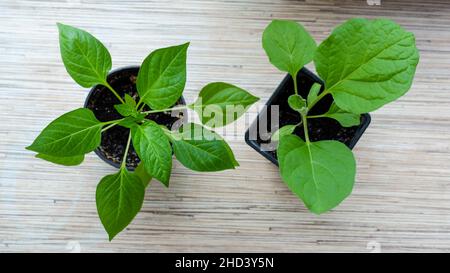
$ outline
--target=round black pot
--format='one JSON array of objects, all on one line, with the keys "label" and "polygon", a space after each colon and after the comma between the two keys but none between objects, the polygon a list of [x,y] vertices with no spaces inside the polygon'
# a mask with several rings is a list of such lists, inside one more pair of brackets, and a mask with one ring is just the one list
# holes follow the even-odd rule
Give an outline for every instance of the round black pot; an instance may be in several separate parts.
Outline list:
[{"label": "round black pot", "polygon": [[[130,129],[117,125],[102,133],[101,145],[94,151],[103,161],[119,169],[124,155],[125,149],[129,134]],[[96,85],[90,91],[83,106],[93,111],[97,119],[103,122],[123,118],[115,109],[113,105],[120,104],[120,101],[116,98],[112,92],[102,85]],[[137,101],[139,101],[139,96],[136,87],[136,81],[139,70],[139,66],[133,66],[114,70],[109,73],[107,77],[107,81],[119,95],[123,98],[126,93],[133,97]],[[173,116],[171,112],[165,112],[150,114],[146,117],[162,125],[166,125],[170,129],[174,126],[182,123],[176,121],[181,121],[187,119],[187,110],[174,112],[177,116]],[[127,157],[127,161],[126,165],[128,170],[134,170],[140,161],[131,143]],[[185,101],[182,96],[175,105],[185,105]],[[146,105],[143,110],[146,111],[152,110]]]},{"label": "round black pot", "polygon": [[[294,85],[291,76],[287,75],[266,103],[266,107],[260,112],[245,134],[245,139],[246,143],[273,163],[278,166],[276,151],[277,142],[271,142],[270,137],[271,133],[285,125],[298,123],[301,119],[300,114],[290,108],[287,102],[289,96],[294,93]],[[308,130],[311,141],[328,140],[336,140],[345,144],[351,149],[354,147],[370,123],[371,119],[370,114],[362,114],[360,125],[352,127],[342,127],[338,122],[333,119],[327,118],[308,119]],[[306,68],[302,68],[298,74],[297,79],[299,94],[304,98],[306,98],[312,85],[316,82],[324,86],[323,81]],[[318,103],[314,107],[311,111],[311,115],[317,115],[325,113],[329,108],[332,102],[332,95],[327,95]],[[279,105],[279,126],[275,128],[271,128],[271,110],[274,105]],[[304,139],[303,126],[298,126],[293,133]],[[259,133],[261,128],[266,129]]]}]

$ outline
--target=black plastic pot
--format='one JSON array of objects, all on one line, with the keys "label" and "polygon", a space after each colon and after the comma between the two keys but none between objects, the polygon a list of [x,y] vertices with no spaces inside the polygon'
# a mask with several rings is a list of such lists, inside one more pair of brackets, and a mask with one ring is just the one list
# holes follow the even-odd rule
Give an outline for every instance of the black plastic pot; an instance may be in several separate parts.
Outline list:
[{"label": "black plastic pot", "polygon": [[[110,165],[118,168],[120,167],[129,133],[129,129],[117,125],[102,133],[102,138],[100,146],[94,152],[104,161]],[[90,91],[85,102],[84,107],[92,110],[98,120],[103,122],[123,118],[115,109],[113,105],[121,103],[104,85],[96,85]],[[107,81],[123,99],[125,92],[134,97],[138,102],[139,98],[137,91],[135,82],[139,71],[139,66],[131,66],[113,70],[108,74]],[[159,124],[165,125],[170,129],[174,123],[187,118],[187,111],[177,111],[177,116],[172,116],[171,113],[161,113],[149,114],[146,118],[153,120]],[[127,169],[132,171],[136,167],[140,160],[131,144],[127,158]],[[185,105],[185,101],[182,96],[175,105]],[[144,111],[152,110],[147,106],[145,106]]]},{"label": "black plastic pot", "polygon": [[[300,114],[290,108],[287,102],[287,98],[294,93],[294,86],[291,76],[287,75],[266,103],[266,107],[260,112],[245,134],[245,139],[246,143],[273,163],[278,166],[278,162],[276,152],[277,142],[270,142],[270,134],[282,126],[289,124],[297,124],[301,119]],[[338,122],[329,118],[308,119],[309,136],[312,141],[325,140],[337,140],[342,142],[352,149],[356,144],[370,123],[371,119],[370,114],[362,114],[360,125],[346,128],[341,126]],[[299,94],[304,98],[306,98],[313,83],[317,82],[324,86],[323,81],[306,68],[304,68],[297,74],[297,79]],[[317,115],[325,113],[333,101],[331,95],[327,95],[318,103],[314,107],[311,111],[311,115]],[[272,118],[270,114],[275,105],[279,105],[279,126],[272,128],[271,123]],[[303,139],[304,135],[302,126],[298,126],[294,133]],[[262,127],[266,133],[257,131]],[[267,122],[263,121],[265,116],[267,116]]]}]

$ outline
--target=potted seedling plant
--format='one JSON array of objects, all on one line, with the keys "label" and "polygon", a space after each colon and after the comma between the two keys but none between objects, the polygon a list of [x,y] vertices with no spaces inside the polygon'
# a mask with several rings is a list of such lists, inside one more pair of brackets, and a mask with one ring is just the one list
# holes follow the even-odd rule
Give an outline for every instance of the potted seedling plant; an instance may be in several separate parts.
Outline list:
[{"label": "potted seedling plant", "polygon": [[[218,127],[231,123],[244,113],[258,98],[244,90],[228,83],[216,82],[206,85],[200,92],[198,98],[194,103],[186,105],[182,96],[186,81],[186,57],[189,43],[158,49],[149,54],[139,67],[129,67],[110,72],[112,64],[110,54],[103,44],[88,32],[66,25],[58,24],[61,56],[67,72],[81,86],[87,88],[92,87],[84,107],[68,112],[50,123],[27,149],[37,152],[36,157],[58,164],[70,166],[80,164],[86,154],[94,150],[104,160],[119,169],[116,173],[105,176],[100,181],[96,190],[96,201],[99,217],[111,240],[130,223],[139,211],[143,203],[145,190],[152,177],[168,187],[172,168],[172,159],[173,153],[181,164],[190,169],[202,172],[218,171],[236,168],[238,164],[230,147],[219,135],[203,126]],[[188,108],[198,113],[202,124],[184,122]]]},{"label": "potted seedling plant", "polygon": [[[311,212],[318,214],[326,212],[340,204],[352,191],[355,179],[356,168],[355,159],[351,150],[370,122],[370,117],[367,113],[399,98],[410,89],[419,59],[419,53],[416,47],[414,35],[390,20],[382,19],[367,20],[358,18],[349,20],[339,26],[317,47],[315,41],[302,25],[292,21],[273,20],[263,32],[262,45],[272,64],[280,70],[289,73],[266,104],[269,107],[279,106],[279,128],[268,128],[277,117],[269,115],[267,109],[259,116],[268,116],[267,120],[257,118],[246,134],[246,142],[278,166],[282,179],[293,193],[297,195]],[[319,78],[303,67],[313,61]]]}]

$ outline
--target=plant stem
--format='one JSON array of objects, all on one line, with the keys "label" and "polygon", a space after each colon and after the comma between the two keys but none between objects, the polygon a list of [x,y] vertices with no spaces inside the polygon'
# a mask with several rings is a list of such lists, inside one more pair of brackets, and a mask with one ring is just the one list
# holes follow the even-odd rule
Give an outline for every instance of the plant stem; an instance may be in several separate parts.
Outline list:
[{"label": "plant stem", "polygon": [[308,106],[308,111],[312,109],[322,98],[328,94],[329,94],[328,90],[324,90],[320,95],[318,95],[316,99],[309,105]]},{"label": "plant stem", "polygon": [[[305,141],[308,146],[310,143],[307,119],[310,118],[316,118],[323,117],[323,115],[307,116],[308,112],[324,97],[328,94],[329,94],[328,90],[324,90],[321,94],[317,96],[317,97],[311,104],[307,105],[307,109],[308,110],[303,113],[301,113],[303,127],[304,131]],[[297,83],[296,77],[293,77],[294,81],[294,86],[295,92],[298,96]]]},{"label": "plant stem", "polygon": [[144,103],[139,109],[140,104],[141,106],[142,100],[140,99],[136,105],[136,108],[139,112],[142,111],[142,110],[145,105]]},{"label": "plant stem", "polygon": [[165,135],[169,138],[169,141],[180,140],[181,138],[179,132],[174,132],[170,130],[165,126],[164,125],[160,125],[160,128],[164,131]]},{"label": "plant stem", "polygon": [[308,145],[310,144],[309,134],[308,129],[307,122],[307,118],[306,114],[302,114],[302,120],[304,131],[305,140]]},{"label": "plant stem", "polygon": [[116,124],[121,121],[125,119],[123,118],[115,120],[114,120],[103,122],[102,121],[102,125],[107,125],[111,124],[116,123]]},{"label": "plant stem", "polygon": [[293,79],[294,87],[295,94],[298,95],[298,91],[297,78],[297,73],[294,74],[296,75],[291,75]]},{"label": "plant stem", "polygon": [[103,128],[102,128],[101,132],[103,132],[113,127],[119,123],[121,121],[125,119],[123,118],[121,119],[113,120],[105,122],[102,123],[102,126],[109,125],[105,127]]},{"label": "plant stem", "polygon": [[178,110],[182,110],[187,109],[188,106],[187,105],[183,105],[183,106],[176,107],[163,109],[159,110],[153,110],[142,112],[140,113],[143,114],[149,114],[162,112]]},{"label": "plant stem", "polygon": [[117,126],[117,123],[113,123],[109,125],[109,126],[102,128],[101,132],[103,132],[115,126],[116,124]]},{"label": "plant stem", "polygon": [[122,168],[126,166],[126,162],[127,156],[131,141],[131,131],[129,131],[129,135],[123,158],[120,168]]},{"label": "plant stem", "polygon": [[326,116],[322,114],[323,115],[319,115],[307,116],[308,119],[319,118],[321,118],[326,117]]},{"label": "plant stem", "polygon": [[[145,102],[144,104],[142,99],[141,97],[136,105],[136,110],[137,108],[139,112],[142,111],[142,110],[145,106]],[[138,107],[141,106],[140,108]]]},{"label": "plant stem", "polygon": [[105,86],[117,97],[122,104],[126,103],[124,101],[112,87],[105,81],[103,84]]}]

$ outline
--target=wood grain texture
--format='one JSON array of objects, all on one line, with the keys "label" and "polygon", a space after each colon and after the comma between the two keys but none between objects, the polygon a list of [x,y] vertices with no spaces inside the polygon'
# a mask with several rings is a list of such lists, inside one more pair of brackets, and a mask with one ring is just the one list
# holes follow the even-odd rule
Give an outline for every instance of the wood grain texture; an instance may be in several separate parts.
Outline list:
[{"label": "wood grain texture", "polygon": [[[423,0],[419,1],[381,0],[381,6],[367,6],[366,1],[334,0],[233,0],[198,0],[168,1],[108,0],[96,1],[74,0],[12,0],[0,2],[0,126],[0,252],[96,252],[168,252],[172,251],[239,252],[247,251],[304,252],[369,252],[375,249],[384,252],[411,251],[450,252],[450,3],[445,0]],[[236,170],[209,174],[189,172],[175,160],[170,190],[153,181],[147,192],[142,211],[126,231],[109,243],[97,215],[95,204],[95,188],[100,178],[115,171],[91,153],[82,165],[77,167],[60,167],[34,158],[32,153],[24,149],[45,125],[63,113],[82,106],[87,93],[68,76],[60,59],[56,21],[86,29],[103,41],[110,51],[113,59],[113,68],[139,64],[151,50],[161,47],[191,41],[188,57],[188,80],[184,97],[191,103],[202,86],[211,81],[227,81],[249,90],[266,101],[284,76],[269,64],[260,43],[262,31],[272,18],[292,19],[303,23],[317,41],[322,41],[338,23],[355,16],[392,18],[416,35],[421,57],[413,87],[407,95],[372,114],[372,123],[354,150],[357,158],[357,181],[352,195],[340,206],[329,213],[319,216],[309,213],[280,180],[277,168],[244,143],[245,123],[239,122],[236,133],[229,129],[226,134],[241,166]],[[257,109],[252,107],[248,120],[254,119]]]}]

